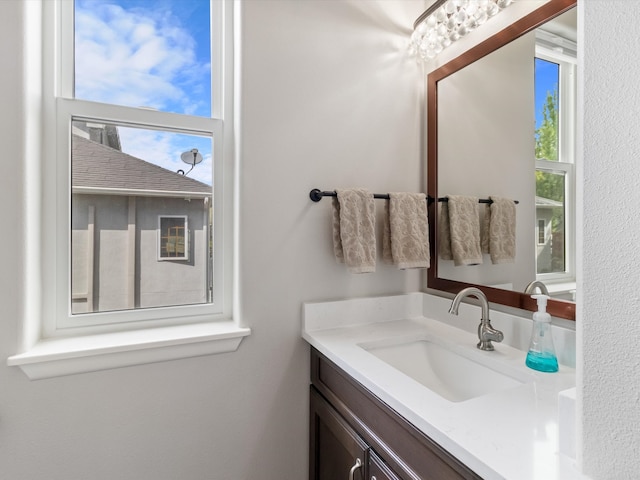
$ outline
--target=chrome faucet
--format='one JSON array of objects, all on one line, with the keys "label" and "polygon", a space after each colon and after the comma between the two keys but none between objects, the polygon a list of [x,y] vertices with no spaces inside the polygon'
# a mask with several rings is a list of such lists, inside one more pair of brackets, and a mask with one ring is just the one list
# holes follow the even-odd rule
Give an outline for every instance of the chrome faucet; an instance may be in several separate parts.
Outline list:
[{"label": "chrome faucet", "polygon": [[540,292],[545,295],[549,296],[549,292],[545,284],[540,281],[536,280],[534,280],[527,285],[524,291],[525,294],[530,294],[534,292],[537,286],[538,289],[539,287]]},{"label": "chrome faucet", "polygon": [[476,287],[469,287],[460,291],[455,297],[449,310],[449,313],[458,315],[458,311],[459,305],[462,299],[467,296],[474,296],[480,301],[482,310],[481,322],[478,328],[478,334],[479,342],[476,348],[487,351],[494,351],[491,341],[500,342],[503,340],[504,336],[502,332],[493,328],[491,325],[489,315],[489,303],[484,293]]}]

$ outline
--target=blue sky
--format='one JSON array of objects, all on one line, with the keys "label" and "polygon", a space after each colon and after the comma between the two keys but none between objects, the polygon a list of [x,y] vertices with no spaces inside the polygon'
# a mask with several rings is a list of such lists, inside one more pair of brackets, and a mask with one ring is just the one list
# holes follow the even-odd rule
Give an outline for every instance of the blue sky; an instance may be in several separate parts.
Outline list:
[{"label": "blue sky", "polygon": [[[145,107],[176,113],[183,113],[208,117],[211,113],[211,75],[209,31],[210,27],[209,0],[76,0],[75,13],[75,85],[77,98],[137,107]],[[179,160],[182,152],[196,148],[202,153],[205,160],[188,175],[211,185],[211,142],[209,138],[130,128],[119,128],[123,151],[173,171],[190,168]]]},{"label": "blue sky", "polygon": [[535,58],[535,128],[538,129],[542,122],[543,118],[542,114],[543,108],[548,92],[552,92],[558,88],[559,70],[559,65],[555,63]]}]

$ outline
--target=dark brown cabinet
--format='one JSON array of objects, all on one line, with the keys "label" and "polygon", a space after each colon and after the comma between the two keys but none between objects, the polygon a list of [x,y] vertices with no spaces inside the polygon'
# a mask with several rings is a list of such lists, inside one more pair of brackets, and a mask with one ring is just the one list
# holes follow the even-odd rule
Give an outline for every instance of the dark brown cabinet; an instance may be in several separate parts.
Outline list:
[{"label": "dark brown cabinet", "polygon": [[365,463],[368,459],[368,446],[360,437],[316,391],[311,389],[311,432],[312,449],[311,464],[312,478],[316,480],[336,480],[342,478],[352,480],[364,480]]},{"label": "dark brown cabinet", "polygon": [[310,420],[310,480],[482,480],[479,476],[425,435],[378,398],[312,347],[311,357]]},{"label": "dark brown cabinet", "polygon": [[370,451],[368,469],[368,478],[371,480],[402,480],[398,476],[387,467],[383,460],[378,457],[373,451]]}]

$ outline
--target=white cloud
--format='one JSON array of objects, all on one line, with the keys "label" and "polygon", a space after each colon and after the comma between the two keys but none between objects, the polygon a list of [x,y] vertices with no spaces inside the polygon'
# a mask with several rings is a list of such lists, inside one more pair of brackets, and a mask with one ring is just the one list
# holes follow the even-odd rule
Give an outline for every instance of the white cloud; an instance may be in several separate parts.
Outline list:
[{"label": "white cloud", "polygon": [[[76,97],[81,98],[130,106],[142,106],[180,113],[190,113],[209,104],[208,98],[193,97],[191,91],[203,91],[203,87],[197,84],[203,80],[208,84],[209,78],[209,62],[198,61],[196,57],[196,41],[171,12],[136,9],[127,10],[118,5],[91,2],[86,8],[78,7],[76,13]],[[199,114],[209,115],[208,109]]]}]

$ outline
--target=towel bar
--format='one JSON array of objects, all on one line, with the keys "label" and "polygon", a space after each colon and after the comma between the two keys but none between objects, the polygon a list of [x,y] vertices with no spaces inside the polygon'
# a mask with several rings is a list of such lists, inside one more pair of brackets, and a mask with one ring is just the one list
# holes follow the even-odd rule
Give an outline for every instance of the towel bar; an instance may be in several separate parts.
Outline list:
[{"label": "towel bar", "polygon": [[[331,197],[336,197],[337,193],[334,191],[322,191],[316,188],[310,191],[309,195],[310,199],[314,202],[319,202],[322,198],[326,196]],[[374,193],[373,196],[377,199],[388,199],[390,198],[389,194],[378,194]],[[492,203],[492,199],[479,199],[479,203],[488,204]],[[438,198],[438,202],[448,202],[448,198],[444,197]],[[427,201],[430,205],[433,201],[433,197],[427,195]],[[520,202],[515,199],[514,203],[517,204]]]}]

